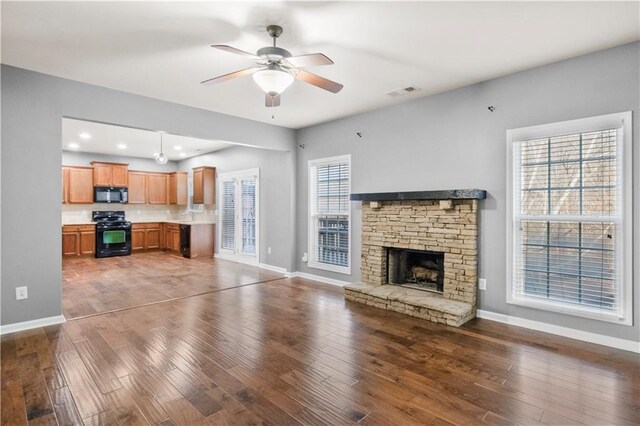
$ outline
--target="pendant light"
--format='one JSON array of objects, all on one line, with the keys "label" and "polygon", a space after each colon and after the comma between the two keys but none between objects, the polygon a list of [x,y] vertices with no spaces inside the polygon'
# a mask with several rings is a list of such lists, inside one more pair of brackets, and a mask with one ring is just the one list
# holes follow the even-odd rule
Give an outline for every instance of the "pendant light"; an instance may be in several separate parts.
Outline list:
[{"label": "pendant light", "polygon": [[160,154],[154,157],[157,164],[163,165],[167,164],[168,160],[167,156],[163,153],[163,132],[160,132]]}]

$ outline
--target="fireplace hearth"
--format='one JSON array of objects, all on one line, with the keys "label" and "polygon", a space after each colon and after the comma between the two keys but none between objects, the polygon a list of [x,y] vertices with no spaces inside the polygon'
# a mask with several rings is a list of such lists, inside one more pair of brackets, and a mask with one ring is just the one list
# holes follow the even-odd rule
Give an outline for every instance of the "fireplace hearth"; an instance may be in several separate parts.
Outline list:
[{"label": "fireplace hearth", "polygon": [[391,248],[387,248],[387,275],[388,283],[394,285],[439,293],[443,293],[444,281],[444,253],[442,252]]}]

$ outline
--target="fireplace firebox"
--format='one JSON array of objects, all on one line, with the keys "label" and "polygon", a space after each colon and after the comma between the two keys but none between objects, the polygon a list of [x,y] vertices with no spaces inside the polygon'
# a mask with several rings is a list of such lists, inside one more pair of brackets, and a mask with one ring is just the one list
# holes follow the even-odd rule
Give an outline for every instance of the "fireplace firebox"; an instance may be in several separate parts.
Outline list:
[{"label": "fireplace firebox", "polygon": [[407,249],[387,248],[387,283],[422,290],[443,293],[444,281],[444,253],[440,252],[413,250]]}]

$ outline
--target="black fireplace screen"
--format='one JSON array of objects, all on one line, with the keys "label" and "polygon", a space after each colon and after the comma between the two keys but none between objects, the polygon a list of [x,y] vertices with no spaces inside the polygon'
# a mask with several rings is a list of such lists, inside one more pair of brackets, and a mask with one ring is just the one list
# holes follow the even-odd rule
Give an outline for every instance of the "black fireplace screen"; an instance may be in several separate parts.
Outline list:
[{"label": "black fireplace screen", "polygon": [[423,290],[439,292],[443,293],[444,273],[444,253],[440,252],[424,251],[404,249],[387,248],[387,271],[388,283]]}]

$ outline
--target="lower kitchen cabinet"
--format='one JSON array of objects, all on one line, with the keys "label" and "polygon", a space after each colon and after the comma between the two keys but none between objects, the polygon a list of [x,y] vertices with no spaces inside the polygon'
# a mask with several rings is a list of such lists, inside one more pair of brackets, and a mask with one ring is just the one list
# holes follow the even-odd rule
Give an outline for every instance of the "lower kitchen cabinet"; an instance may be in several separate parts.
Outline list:
[{"label": "lower kitchen cabinet", "polygon": [[145,240],[146,235],[146,231],[141,224],[132,224],[131,235],[131,251],[144,251],[146,248],[146,244]]},{"label": "lower kitchen cabinet", "polygon": [[173,252],[180,253],[180,233],[179,224],[167,223],[164,226],[164,248],[169,251]]},{"label": "lower kitchen cabinet", "polygon": [[162,240],[161,235],[161,223],[155,223],[153,224],[147,224],[146,234],[145,235],[146,249],[148,250],[153,249],[157,249],[161,248],[162,244],[161,245]]},{"label": "lower kitchen cabinet", "polygon": [[162,248],[161,240],[161,233],[160,231],[162,227],[160,223],[132,223],[131,239],[132,251],[144,251]]},{"label": "lower kitchen cabinet", "polygon": [[95,225],[68,225],[62,227],[62,250],[63,256],[67,256],[69,257],[76,256],[95,255],[95,239],[96,235],[95,230]]}]

